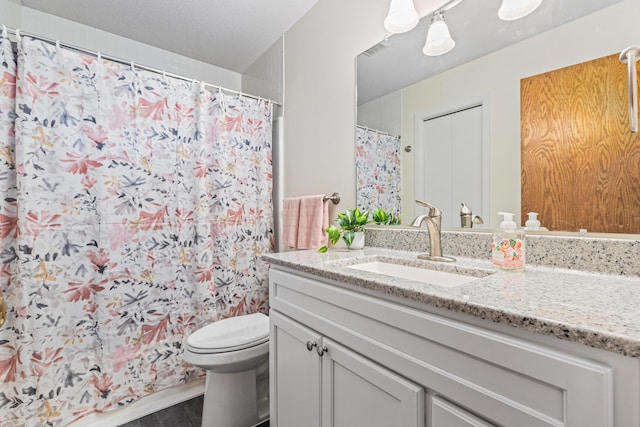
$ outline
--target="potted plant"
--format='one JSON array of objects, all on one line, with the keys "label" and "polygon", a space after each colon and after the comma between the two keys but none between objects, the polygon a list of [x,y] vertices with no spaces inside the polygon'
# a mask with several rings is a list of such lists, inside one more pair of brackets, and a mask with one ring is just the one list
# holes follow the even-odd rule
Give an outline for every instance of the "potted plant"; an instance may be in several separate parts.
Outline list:
[{"label": "potted plant", "polygon": [[[331,225],[325,229],[328,235],[331,246],[334,246],[341,238],[345,243],[348,249],[361,249],[364,245],[364,226],[370,223],[369,216],[369,211],[360,212],[358,208],[354,209],[348,209],[343,213],[338,213],[336,220],[338,227]],[[329,247],[323,246],[317,251],[322,252],[326,252]]]},{"label": "potted plant", "polygon": [[380,208],[376,208],[373,212],[373,222],[378,225],[400,225],[400,217],[393,215],[391,211],[387,212]]}]

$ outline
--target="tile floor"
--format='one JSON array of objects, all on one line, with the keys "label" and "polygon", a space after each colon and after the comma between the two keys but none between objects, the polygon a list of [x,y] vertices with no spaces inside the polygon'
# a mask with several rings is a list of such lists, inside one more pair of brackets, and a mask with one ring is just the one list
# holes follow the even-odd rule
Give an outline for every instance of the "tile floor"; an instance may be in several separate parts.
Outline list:
[{"label": "tile floor", "polygon": [[[203,400],[203,396],[200,396],[149,415],[139,419],[122,425],[121,427],[201,427],[201,416]],[[268,420],[256,427],[269,427],[269,422]]]}]

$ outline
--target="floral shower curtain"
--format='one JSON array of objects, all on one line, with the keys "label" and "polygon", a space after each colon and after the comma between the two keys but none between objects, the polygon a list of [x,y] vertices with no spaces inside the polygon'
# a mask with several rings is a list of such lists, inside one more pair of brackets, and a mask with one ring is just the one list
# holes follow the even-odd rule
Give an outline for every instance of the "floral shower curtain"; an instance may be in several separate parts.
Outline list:
[{"label": "floral shower curtain", "polygon": [[272,251],[271,107],[266,102],[205,91],[199,84],[186,82],[64,50],[26,37],[19,42],[17,61],[7,38],[0,43],[0,284],[8,307],[7,322],[0,330],[0,424],[4,426],[61,426],[90,413],[110,410],[157,390],[187,382],[203,373],[182,361],[182,348],[188,334],[207,323],[230,316],[267,311],[267,266],[258,259],[261,253]]},{"label": "floral shower curtain", "polygon": [[400,217],[401,205],[400,143],[400,136],[392,135],[375,130],[358,126],[356,144],[356,187],[357,207],[361,210],[367,210],[372,213],[375,208],[380,208],[395,215]]}]

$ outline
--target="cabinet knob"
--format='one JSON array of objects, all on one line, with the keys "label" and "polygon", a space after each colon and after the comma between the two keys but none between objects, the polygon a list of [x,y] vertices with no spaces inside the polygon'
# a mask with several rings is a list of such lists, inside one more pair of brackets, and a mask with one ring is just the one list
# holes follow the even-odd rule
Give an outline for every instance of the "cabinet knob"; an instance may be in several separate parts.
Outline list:
[{"label": "cabinet knob", "polygon": [[306,342],[306,347],[308,351],[313,351],[311,350],[315,347],[317,347],[317,343],[314,341],[315,342],[309,341]]},{"label": "cabinet knob", "polygon": [[321,346],[323,347],[318,347],[317,350],[318,355],[322,357],[327,351],[328,353],[328,348],[325,346]]}]

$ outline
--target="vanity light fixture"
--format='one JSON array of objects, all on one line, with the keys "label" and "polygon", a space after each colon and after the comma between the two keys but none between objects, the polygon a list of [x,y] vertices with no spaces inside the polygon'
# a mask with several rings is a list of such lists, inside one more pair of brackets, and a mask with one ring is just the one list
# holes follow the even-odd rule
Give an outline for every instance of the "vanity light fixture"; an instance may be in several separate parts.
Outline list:
[{"label": "vanity light fixture", "polygon": [[384,26],[386,30],[392,33],[402,33],[412,30],[418,23],[420,18],[415,8],[412,0],[391,0],[389,11],[384,21]]},{"label": "vanity light fixture", "polygon": [[423,53],[428,56],[436,56],[444,54],[452,50],[455,46],[455,42],[451,36],[443,15],[442,11],[436,11],[433,16],[432,21],[429,27],[425,45],[423,49]]},{"label": "vanity light fixture", "polygon": [[503,0],[498,12],[499,18],[503,20],[508,21],[519,19],[531,13],[540,6],[543,0]]}]

